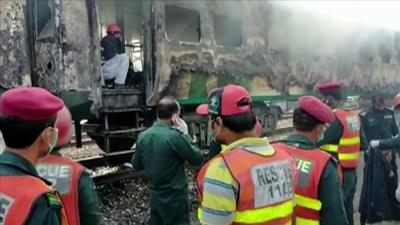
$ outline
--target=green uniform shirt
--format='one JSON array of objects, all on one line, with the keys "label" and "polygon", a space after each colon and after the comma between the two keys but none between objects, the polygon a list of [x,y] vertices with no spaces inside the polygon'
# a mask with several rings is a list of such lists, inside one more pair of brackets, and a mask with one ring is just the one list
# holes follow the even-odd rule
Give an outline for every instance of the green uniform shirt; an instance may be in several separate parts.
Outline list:
[{"label": "green uniform shirt", "polygon": [[97,194],[94,183],[89,174],[85,170],[81,175],[78,186],[78,202],[80,222],[81,225],[95,225],[104,224],[101,212],[99,207],[99,203]]},{"label": "green uniform shirt", "polygon": [[[323,134],[319,141],[318,141],[316,145],[319,146],[321,146],[327,144],[338,144],[343,134],[343,126],[335,114],[335,119],[326,130]],[[338,154],[336,153],[329,152],[330,154],[338,160]]]},{"label": "green uniform shirt", "polygon": [[[186,195],[188,186],[184,165],[186,161],[193,165],[201,165],[204,159],[203,155],[198,147],[195,146],[191,141],[190,137],[184,134],[178,130],[160,122],[156,122],[154,125],[139,135],[136,147],[136,152],[132,160],[132,164],[136,170],[144,170],[148,178],[150,189],[155,198],[156,191],[163,198],[162,200],[167,202],[175,197],[171,192],[175,192],[176,195]],[[161,194],[165,192],[165,196]]]},{"label": "green uniform shirt", "polygon": [[396,150],[400,155],[400,136],[398,135],[396,135],[396,136],[390,139],[384,139],[379,141],[379,149],[386,150],[391,149]]},{"label": "green uniform shirt", "polygon": [[[321,176],[318,187],[318,198],[322,203],[322,207],[320,213],[320,225],[346,225],[348,224],[346,216],[339,178],[337,171],[337,164],[332,158],[327,164]],[[292,134],[285,137],[281,142],[295,147],[307,151],[318,147],[312,143],[305,137],[301,135],[297,134]]]},{"label": "green uniform shirt", "polygon": [[[24,225],[61,225],[61,204],[58,202],[50,201],[50,198],[53,198],[52,194],[44,194],[35,201],[32,207],[29,217]],[[32,164],[20,156],[11,152],[5,151],[0,155],[0,176],[15,176],[28,175],[40,178],[36,170]],[[30,188],[28,187],[15,187],[18,188]],[[50,183],[44,180],[47,184],[51,184]],[[6,184],[0,184],[3,185],[8,185]]]},{"label": "green uniform shirt", "polygon": [[387,108],[383,110],[378,110],[372,107],[360,113],[361,123],[361,150],[367,150],[369,146],[369,142],[372,140],[385,139],[390,138],[397,135],[398,131],[398,127],[397,127],[393,111]]}]

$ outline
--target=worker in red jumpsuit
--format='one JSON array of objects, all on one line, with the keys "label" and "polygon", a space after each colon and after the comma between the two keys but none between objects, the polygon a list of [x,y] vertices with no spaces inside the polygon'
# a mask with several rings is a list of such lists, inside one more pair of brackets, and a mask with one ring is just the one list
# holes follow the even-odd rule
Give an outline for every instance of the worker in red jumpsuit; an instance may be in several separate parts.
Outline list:
[{"label": "worker in red jumpsuit", "polygon": [[58,151],[60,147],[70,142],[72,135],[72,121],[71,114],[67,108],[64,107],[58,112],[55,127],[59,130],[57,145],[56,149],[52,151],[52,154],[40,160],[36,167],[37,170],[40,176],[50,181],[56,189],[61,195],[62,200],[65,206],[70,225],[96,225],[103,224],[103,221],[99,206],[99,202],[93,181],[82,165],[76,162],[61,157]]}]

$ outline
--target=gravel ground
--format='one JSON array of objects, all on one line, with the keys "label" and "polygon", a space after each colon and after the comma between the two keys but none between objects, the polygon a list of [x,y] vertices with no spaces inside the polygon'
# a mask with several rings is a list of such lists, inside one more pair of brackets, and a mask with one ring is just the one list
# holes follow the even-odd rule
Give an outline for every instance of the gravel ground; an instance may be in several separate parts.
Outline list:
[{"label": "gravel ground", "polygon": [[[110,225],[131,225],[133,224],[137,225],[148,224],[150,216],[149,207],[149,190],[144,177],[138,177],[129,181],[116,184],[109,184],[99,187],[98,188],[98,193],[101,204],[101,209],[105,220],[105,224]],[[191,224],[196,225],[200,225],[197,221],[196,214],[199,203],[197,199],[195,186],[193,180],[195,171],[191,170],[187,170],[190,192],[189,203],[191,214]]]}]

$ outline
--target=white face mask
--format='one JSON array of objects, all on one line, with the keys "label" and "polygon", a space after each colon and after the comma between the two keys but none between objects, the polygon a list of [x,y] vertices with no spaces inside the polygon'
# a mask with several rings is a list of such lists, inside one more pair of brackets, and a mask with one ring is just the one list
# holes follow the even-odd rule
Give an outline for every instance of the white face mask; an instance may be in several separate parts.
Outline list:
[{"label": "white face mask", "polygon": [[57,145],[58,137],[58,129],[56,128],[52,128],[53,130],[53,134],[51,142],[47,145],[49,146],[49,152],[48,150],[47,155],[49,155]]}]

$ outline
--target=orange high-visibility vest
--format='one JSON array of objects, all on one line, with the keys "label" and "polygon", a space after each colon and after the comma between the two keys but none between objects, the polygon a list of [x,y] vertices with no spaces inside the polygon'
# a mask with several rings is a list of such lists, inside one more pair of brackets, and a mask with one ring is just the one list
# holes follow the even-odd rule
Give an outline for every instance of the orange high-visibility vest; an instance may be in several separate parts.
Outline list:
[{"label": "orange high-visibility vest", "polygon": [[359,154],[360,148],[360,120],[358,114],[354,112],[340,109],[335,109],[333,111],[343,127],[343,133],[341,138],[338,144],[330,144],[322,145],[320,148],[328,152],[337,153],[340,165],[344,168],[349,169],[353,169],[357,167],[358,163]]},{"label": "orange high-visibility vest", "polygon": [[[223,152],[221,154],[226,164],[234,179],[238,182],[239,190],[234,221],[232,224],[237,225],[245,224],[264,225],[289,225],[292,221],[294,190],[294,180],[293,175],[295,171],[295,163],[293,159],[287,152],[281,151],[276,151],[274,155],[270,156],[261,155],[241,147]],[[210,163],[210,161],[203,166],[198,175],[197,182],[200,199],[202,199],[202,193],[205,174]]]},{"label": "orange high-visibility vest", "polygon": [[[50,193],[56,197],[55,201],[59,201],[61,205],[61,200],[57,192],[54,191],[50,186],[46,185],[43,181],[36,177],[25,175],[21,176],[0,176],[0,182],[1,186],[0,193],[0,223],[7,225],[23,225],[30,216],[32,206],[37,199],[44,194]],[[61,213],[62,225],[69,225],[68,221],[64,207],[61,207]],[[53,199],[48,199],[51,201]]]},{"label": "orange high-visibility vest", "polygon": [[298,179],[295,190],[295,197],[296,205],[295,209],[296,219],[296,225],[319,225],[320,217],[320,211],[322,207],[322,203],[318,198],[318,192],[319,182],[322,175],[323,171],[331,157],[329,154],[324,152],[317,148],[304,150],[282,143],[275,143],[271,145],[279,151],[280,150],[286,151],[296,159]]},{"label": "orange high-visibility vest", "polygon": [[58,156],[49,155],[38,162],[36,168],[40,176],[52,182],[56,190],[60,193],[68,218],[70,225],[80,225],[79,209],[78,202],[78,190],[79,180],[84,168],[81,164]]}]

